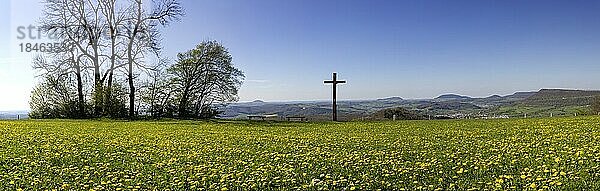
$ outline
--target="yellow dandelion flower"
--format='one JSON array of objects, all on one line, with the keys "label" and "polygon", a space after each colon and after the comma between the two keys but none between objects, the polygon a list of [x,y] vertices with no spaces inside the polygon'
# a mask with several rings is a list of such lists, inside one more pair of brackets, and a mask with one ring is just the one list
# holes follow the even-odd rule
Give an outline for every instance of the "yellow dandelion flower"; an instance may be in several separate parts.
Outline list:
[{"label": "yellow dandelion flower", "polygon": [[535,188],[538,186],[534,183],[532,183],[532,185],[531,183],[529,187],[531,188]]}]

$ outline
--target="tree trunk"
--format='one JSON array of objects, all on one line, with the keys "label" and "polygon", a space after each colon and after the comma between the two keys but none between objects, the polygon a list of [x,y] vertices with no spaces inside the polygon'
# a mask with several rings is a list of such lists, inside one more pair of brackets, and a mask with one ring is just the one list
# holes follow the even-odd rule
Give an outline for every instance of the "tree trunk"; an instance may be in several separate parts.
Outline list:
[{"label": "tree trunk", "polygon": [[128,83],[130,91],[129,94],[129,117],[130,119],[134,119],[134,115],[135,97],[135,89],[133,79],[133,64],[134,60],[132,51],[133,45],[133,41],[135,37],[137,26],[136,26],[134,30],[133,36],[129,43],[127,51],[128,57]]},{"label": "tree trunk", "polygon": [[107,88],[105,96],[105,110],[114,107],[112,101],[112,91],[113,73],[115,65],[116,59],[116,52],[115,54],[116,48],[116,39],[116,35],[113,28],[110,29],[111,37],[111,63],[107,84]]},{"label": "tree trunk", "polygon": [[[94,71],[94,85],[95,83],[94,92],[95,93],[94,100],[95,104],[94,105],[94,112],[96,117],[98,117],[102,116],[103,97],[102,96],[104,92],[103,91],[103,83],[102,78],[100,73],[100,69],[99,56],[98,49],[97,45],[93,45],[94,53],[93,61]],[[95,41],[95,39],[90,39],[94,42],[91,43],[98,43],[93,41]]]},{"label": "tree trunk", "polygon": [[188,97],[189,91],[187,87],[184,90],[182,97],[179,104],[179,110],[178,114],[180,118],[184,118],[187,117],[187,113]]},{"label": "tree trunk", "polygon": [[135,111],[135,89],[133,79],[133,65],[134,59],[132,51],[133,47],[133,44],[137,35],[139,28],[142,23],[143,22],[141,18],[142,10],[142,2],[139,0],[136,1],[137,5],[137,9],[136,22],[128,43],[127,49],[128,69],[128,82],[130,90],[129,95],[129,117],[130,119],[134,119]]},{"label": "tree trunk", "polygon": [[81,69],[78,62],[77,64],[76,62],[76,74],[77,84],[78,102],[78,106],[79,114],[78,114],[80,118],[85,118],[86,116],[85,107],[85,103],[83,92],[83,84],[81,74]]},{"label": "tree trunk", "polygon": [[134,114],[135,108],[135,87],[133,81],[133,73],[132,68],[133,70],[132,64],[132,60],[129,64],[128,80],[130,89],[129,98],[129,117],[132,119],[136,118],[135,117],[135,112]]}]

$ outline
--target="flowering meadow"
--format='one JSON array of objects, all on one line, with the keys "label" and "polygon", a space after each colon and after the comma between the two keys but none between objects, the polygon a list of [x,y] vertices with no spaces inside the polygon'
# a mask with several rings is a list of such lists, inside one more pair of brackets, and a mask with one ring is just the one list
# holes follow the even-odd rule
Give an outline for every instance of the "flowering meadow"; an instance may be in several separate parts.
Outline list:
[{"label": "flowering meadow", "polygon": [[208,122],[176,121],[143,122],[50,120],[46,121],[0,121],[0,190],[379,190],[600,190],[600,117],[571,117],[569,118],[418,121],[290,123],[284,122],[212,121]]}]

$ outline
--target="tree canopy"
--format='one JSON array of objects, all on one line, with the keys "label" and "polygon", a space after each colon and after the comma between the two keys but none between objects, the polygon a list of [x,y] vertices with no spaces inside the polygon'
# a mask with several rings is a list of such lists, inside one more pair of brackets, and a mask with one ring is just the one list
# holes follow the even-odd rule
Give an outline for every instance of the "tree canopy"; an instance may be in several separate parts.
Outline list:
[{"label": "tree canopy", "polygon": [[161,54],[160,29],[183,16],[183,9],[177,0],[151,0],[152,6],[145,5],[150,1],[134,0],[78,1],[74,0],[44,0],[44,16],[40,19],[41,27],[46,32],[54,34],[63,47],[34,58],[33,66],[40,74],[41,80],[33,90],[30,103],[32,118],[91,118],[100,117],[123,118],[134,118],[139,115],[149,115],[157,117],[204,118],[217,116],[217,106],[230,102],[237,101],[237,93],[244,77],[243,73],[232,65],[232,57],[224,46],[215,41],[206,41],[189,51],[177,55],[176,63],[169,66],[170,61]]}]

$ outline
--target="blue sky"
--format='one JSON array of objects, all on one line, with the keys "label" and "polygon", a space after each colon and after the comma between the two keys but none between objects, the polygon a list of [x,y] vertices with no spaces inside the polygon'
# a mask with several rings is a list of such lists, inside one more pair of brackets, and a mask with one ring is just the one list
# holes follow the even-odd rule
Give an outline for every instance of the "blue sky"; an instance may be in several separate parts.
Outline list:
[{"label": "blue sky", "polygon": [[[600,10],[600,1],[535,1],[494,1],[478,0],[474,1],[344,0],[253,0],[183,0],[187,15],[178,23],[174,23],[164,30],[164,54],[172,58],[179,52],[189,50],[203,40],[217,40],[229,48],[236,65],[246,73],[246,80],[240,91],[240,100],[325,100],[330,98],[330,86],[323,85],[322,81],[331,78],[331,72],[336,71],[339,77],[349,82],[339,88],[339,99],[366,99],[396,96],[407,98],[429,98],[445,93],[455,93],[472,96],[504,95],[519,91],[527,91],[545,88],[600,89]],[[19,60],[21,64],[0,62],[0,87],[4,89],[16,77],[21,80],[9,95],[10,101],[0,101],[0,110],[26,108],[29,92],[35,80],[24,56],[12,52],[9,57],[2,55],[4,60]],[[28,23],[31,12],[25,16],[16,16],[32,8],[19,1],[12,0],[9,33],[0,30],[1,37],[10,36],[9,50],[17,48],[14,35],[15,23]],[[7,10],[0,8],[2,15]]]}]

